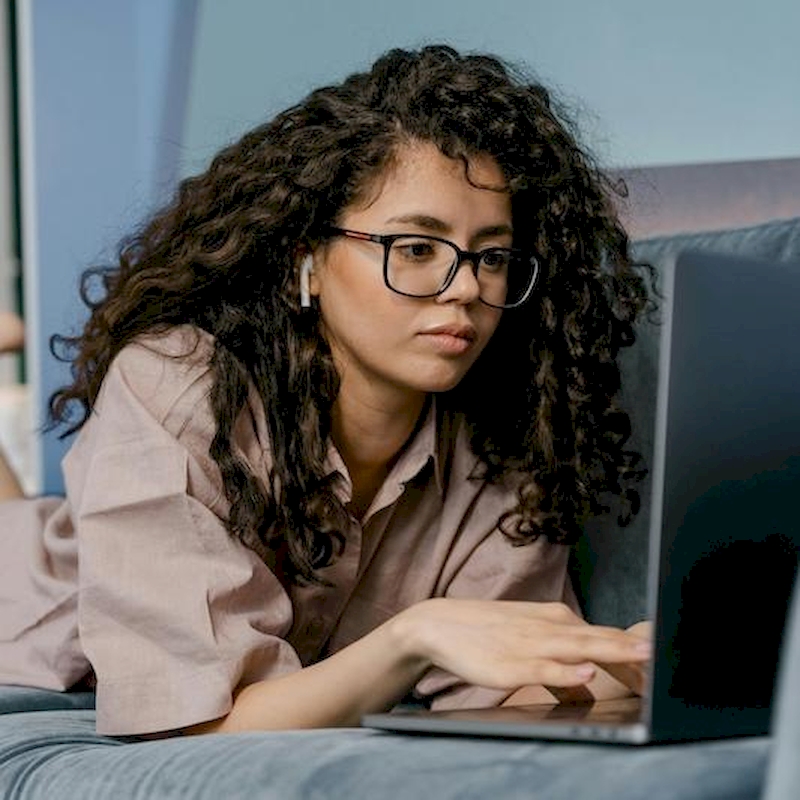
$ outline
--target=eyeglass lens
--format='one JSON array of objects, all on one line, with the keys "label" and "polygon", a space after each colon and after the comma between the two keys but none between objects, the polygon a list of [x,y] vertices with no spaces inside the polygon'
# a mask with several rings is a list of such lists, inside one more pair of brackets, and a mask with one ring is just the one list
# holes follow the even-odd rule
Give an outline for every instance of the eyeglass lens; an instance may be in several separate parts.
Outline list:
[{"label": "eyeglass lens", "polygon": [[[387,278],[391,288],[404,294],[415,296],[433,296],[441,291],[458,256],[458,252],[453,245],[446,242],[419,236],[395,238],[387,254]],[[506,249],[500,248],[490,248],[481,252],[476,276],[480,289],[480,297],[485,303],[502,307],[516,304],[524,298],[535,276],[535,267],[529,258],[521,257]]]}]

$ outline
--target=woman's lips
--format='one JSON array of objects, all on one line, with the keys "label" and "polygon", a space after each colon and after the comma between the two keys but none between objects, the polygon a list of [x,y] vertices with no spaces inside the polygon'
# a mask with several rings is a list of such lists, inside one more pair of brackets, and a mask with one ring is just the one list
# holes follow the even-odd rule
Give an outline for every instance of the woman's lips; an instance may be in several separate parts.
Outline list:
[{"label": "woman's lips", "polygon": [[444,325],[422,331],[419,335],[437,351],[447,355],[459,355],[468,351],[473,345],[476,339],[476,331],[472,326]]}]

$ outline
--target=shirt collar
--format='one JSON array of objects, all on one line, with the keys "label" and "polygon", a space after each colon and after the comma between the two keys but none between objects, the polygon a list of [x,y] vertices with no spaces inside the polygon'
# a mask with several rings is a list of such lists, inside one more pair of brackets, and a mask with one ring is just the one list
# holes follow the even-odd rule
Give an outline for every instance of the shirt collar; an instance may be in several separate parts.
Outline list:
[{"label": "shirt collar", "polygon": [[[438,428],[435,397],[431,396],[424,419],[402,451],[398,459],[378,492],[372,505],[372,513],[392,503],[399,498],[408,483],[418,476],[429,463],[433,460],[435,482],[440,495],[443,490],[442,460],[437,445],[437,436]],[[334,484],[334,491],[343,503],[349,502],[352,496],[352,484],[346,465],[331,439],[329,439],[325,466],[327,476],[337,475],[338,479]]]}]

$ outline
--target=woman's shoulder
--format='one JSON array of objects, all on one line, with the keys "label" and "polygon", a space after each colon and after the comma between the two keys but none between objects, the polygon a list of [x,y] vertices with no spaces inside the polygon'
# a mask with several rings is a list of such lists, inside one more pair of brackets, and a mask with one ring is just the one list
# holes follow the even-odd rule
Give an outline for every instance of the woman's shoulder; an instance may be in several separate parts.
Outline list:
[{"label": "woman's shoulder", "polygon": [[214,337],[207,332],[193,325],[184,324],[157,331],[149,332],[141,335],[121,349],[112,362],[108,373],[116,371],[121,372],[133,378],[138,383],[161,383],[166,377],[174,378],[180,375],[192,375],[209,371],[210,360],[214,349]]},{"label": "woman's shoulder", "polygon": [[214,348],[214,339],[210,334],[192,325],[179,325],[163,331],[148,333],[139,337],[121,350],[113,361],[104,380],[96,406],[97,410],[116,406],[121,395],[143,407],[157,423],[165,425],[172,416],[185,418],[193,413],[199,404],[207,399],[213,379],[210,363]]},{"label": "woman's shoulder", "polygon": [[[209,447],[218,426],[212,406],[215,373],[211,365],[215,340],[211,334],[192,325],[182,325],[142,336],[122,349],[109,368],[87,425],[86,439],[91,431],[99,432],[92,440],[125,442],[146,439],[164,441],[164,434],[177,441],[204,464],[208,461]],[[269,447],[263,404],[251,383],[246,404],[241,411],[233,431],[233,443],[252,464],[263,464]]]},{"label": "woman's shoulder", "polygon": [[[201,471],[210,470],[209,446],[214,434],[215,426],[209,398],[213,384],[210,358],[213,352],[213,337],[191,326],[182,326],[137,338],[119,352],[108,369],[90,415],[63,462],[68,494],[76,507],[81,503],[87,474],[92,463],[136,464],[139,473],[149,470],[156,474],[162,474],[169,464],[178,464],[188,456],[200,465]],[[212,486],[206,493],[212,496],[217,490]],[[169,480],[176,479],[181,467]],[[95,466],[95,472],[107,468]]]}]

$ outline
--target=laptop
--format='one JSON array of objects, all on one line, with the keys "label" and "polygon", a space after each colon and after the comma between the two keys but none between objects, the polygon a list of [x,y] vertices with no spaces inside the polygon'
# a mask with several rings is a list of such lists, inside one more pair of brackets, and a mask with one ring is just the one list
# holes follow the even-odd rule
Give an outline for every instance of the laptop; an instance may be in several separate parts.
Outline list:
[{"label": "laptop", "polygon": [[654,621],[654,655],[647,688],[642,698],[471,710],[434,711],[419,709],[364,715],[362,725],[399,732],[628,743],[632,744],[768,734],[771,702],[783,630],[800,550],[800,263],[768,262],[706,252],[684,252],[664,275],[660,357],[652,474],[647,617]]}]

